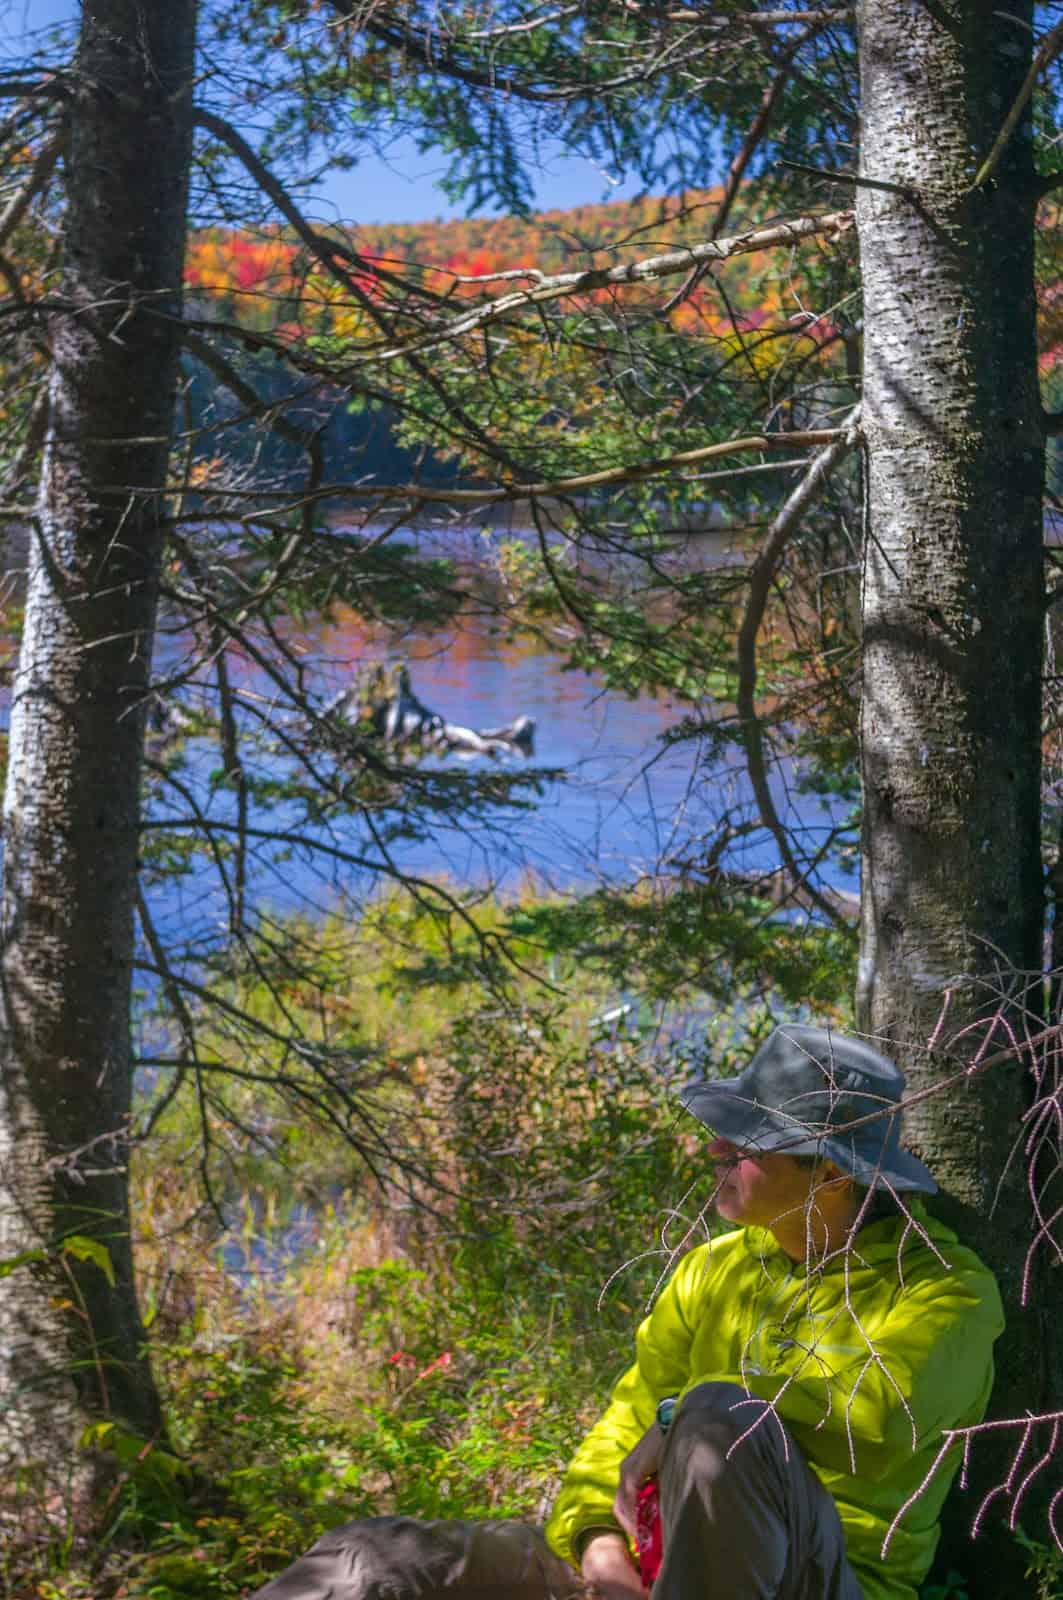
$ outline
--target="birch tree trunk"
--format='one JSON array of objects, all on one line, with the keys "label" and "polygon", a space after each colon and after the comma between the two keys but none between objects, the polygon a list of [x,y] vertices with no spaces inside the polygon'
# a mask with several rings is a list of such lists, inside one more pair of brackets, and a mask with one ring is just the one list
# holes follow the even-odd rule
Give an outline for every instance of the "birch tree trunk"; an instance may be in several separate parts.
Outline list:
[{"label": "birch tree trunk", "polygon": [[[144,701],[149,678],[162,533],[162,500],[175,395],[191,125],[196,0],[85,0],[69,118],[62,309],[52,316],[51,410],[31,553],[24,632],[13,694],[5,817],[0,948],[0,1261],[28,1251],[41,1256],[0,1281],[0,1458],[31,1472],[64,1503],[98,1485],[102,1462],[78,1447],[87,1426],[110,1418],[149,1440],[161,1434],[160,1408],[146,1357],[133,1283],[127,1187],[127,1150],[131,1095],[130,1002]],[[60,1247],[69,1238],[98,1240],[114,1268],[114,1287],[99,1262]]]},{"label": "birch tree trunk", "polygon": [[[1033,266],[1034,168],[1028,116],[1010,140],[991,184],[970,188],[1020,90],[1032,56],[1032,4],[999,8],[990,0],[863,0],[858,9],[861,73],[861,175],[882,187],[859,187],[857,201],[865,312],[863,412],[868,458],[863,604],[862,754],[864,799],[861,953],[857,1007],[862,1027],[905,1067],[911,1089],[922,1089],[969,1060],[986,1029],[950,1045],[963,1025],[991,1014],[1010,984],[1015,1021],[1023,999],[1009,973],[1031,974],[1027,1003],[1039,1012],[1043,898],[1039,841],[1042,602],[1042,489],[1044,437],[1037,381]],[[1026,1065],[991,1071],[923,1104],[908,1118],[907,1137],[939,1177],[943,1213],[997,1272],[1010,1324],[999,1347],[994,1416],[1041,1408],[1051,1370],[1047,1273],[1025,1313],[1019,1307],[1023,1263],[1033,1233],[1020,1158],[998,1191],[1029,1095]],[[991,1567],[963,1562],[980,1594]]]}]

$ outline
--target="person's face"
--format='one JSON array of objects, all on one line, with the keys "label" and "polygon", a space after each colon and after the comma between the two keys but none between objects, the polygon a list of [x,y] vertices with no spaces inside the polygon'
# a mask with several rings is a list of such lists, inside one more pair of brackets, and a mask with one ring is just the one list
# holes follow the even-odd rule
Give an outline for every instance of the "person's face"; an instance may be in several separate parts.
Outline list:
[{"label": "person's face", "polygon": [[708,1147],[717,1171],[716,1209],[723,1218],[738,1223],[769,1228],[784,1219],[791,1223],[802,1218],[811,1192],[817,1185],[817,1173],[786,1153],[758,1153],[742,1149],[724,1138],[713,1138]]}]

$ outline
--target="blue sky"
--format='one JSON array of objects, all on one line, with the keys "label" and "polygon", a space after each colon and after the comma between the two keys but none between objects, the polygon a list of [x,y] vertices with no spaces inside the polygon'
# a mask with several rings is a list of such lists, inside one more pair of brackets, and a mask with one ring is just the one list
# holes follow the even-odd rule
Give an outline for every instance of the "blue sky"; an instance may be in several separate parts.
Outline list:
[{"label": "blue sky", "polygon": [[[409,140],[396,141],[387,158],[368,157],[350,172],[330,174],[315,193],[311,210],[359,223],[419,221],[466,215],[465,209],[450,202],[436,183],[444,164],[443,158],[417,152]],[[536,181],[536,202],[542,209],[568,207],[636,194],[640,186],[633,180],[618,182],[616,174],[607,174],[592,161],[556,153],[548,157]],[[76,0],[0,0],[0,49],[9,60],[19,37],[29,31],[73,19],[79,10]]]}]

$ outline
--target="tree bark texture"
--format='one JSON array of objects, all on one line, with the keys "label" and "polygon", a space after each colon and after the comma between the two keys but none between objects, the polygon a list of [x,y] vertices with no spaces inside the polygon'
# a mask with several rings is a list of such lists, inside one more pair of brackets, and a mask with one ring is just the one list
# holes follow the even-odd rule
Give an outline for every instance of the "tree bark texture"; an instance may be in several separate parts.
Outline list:
[{"label": "tree bark texture", "polygon": [[[39,1474],[69,1505],[72,1488],[91,1488],[98,1470],[78,1447],[87,1425],[110,1418],[150,1440],[162,1433],[159,1404],[146,1358],[133,1281],[127,1184],[127,1154],[132,1078],[129,1024],[144,706],[149,680],[162,535],[162,506],[178,368],[180,302],[190,161],[196,0],[85,0],[69,121],[62,301],[51,322],[50,418],[30,554],[26,613],[12,706],[0,926],[0,1261],[28,1251],[45,1255],[0,1280],[0,1457]],[[101,1266],[60,1248],[70,1236],[88,1236],[106,1245],[117,1278],[112,1289]]]},{"label": "tree bark texture", "polygon": [[[990,1016],[1010,988],[1016,1021],[1022,1001],[1039,1009],[1044,896],[1039,842],[1044,437],[1037,381],[1033,263],[1035,192],[1029,117],[1020,124],[990,185],[972,192],[971,184],[1018,94],[1032,56],[1032,4],[998,8],[991,0],[863,0],[858,9],[861,75],[861,176],[883,187],[859,187],[857,209],[864,291],[863,422],[867,444],[867,496],[863,588],[862,758],[864,799],[861,942],[857,1005],[861,1026],[905,1067],[911,1091],[927,1087],[972,1058],[986,1027],[955,1040],[965,1025]],[[1004,1417],[1042,1408],[1051,1373],[1046,1274],[1024,1313],[1019,1306],[1023,1267],[1032,1232],[1022,1156],[1007,1167],[1031,1087],[1027,1064],[998,1068],[923,1103],[907,1118],[906,1137],[936,1173],[944,1195],[939,1207],[998,1274],[1009,1315],[992,1414]],[[1012,973],[1033,980],[1025,997]]]}]

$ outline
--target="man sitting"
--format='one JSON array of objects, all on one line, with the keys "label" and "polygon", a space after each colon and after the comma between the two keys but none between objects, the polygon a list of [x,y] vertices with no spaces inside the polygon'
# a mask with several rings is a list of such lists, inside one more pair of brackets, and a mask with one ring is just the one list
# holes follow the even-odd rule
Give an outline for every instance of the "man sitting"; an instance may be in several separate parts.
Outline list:
[{"label": "man sitting", "polygon": [[651,1476],[658,1476],[664,1552],[653,1600],[912,1600],[934,1556],[941,1505],[959,1460],[957,1451],[908,1508],[882,1560],[882,1547],[895,1517],[924,1484],[944,1431],[980,1422],[993,1384],[992,1347],[1004,1324],[996,1282],[975,1255],[904,1195],[936,1191],[927,1167],[900,1148],[898,1106],[905,1080],[896,1067],[860,1041],[793,1024],[776,1030],[737,1079],[696,1084],[684,1091],[684,1104],[716,1134],[708,1149],[723,1168],[714,1203],[720,1215],[740,1226],[685,1255],[637,1337],[637,1358],[568,1469],[546,1533],[554,1552],[577,1564],[603,1600],[630,1600],[645,1593],[630,1553],[637,1490]]},{"label": "man sitting", "polygon": [[[995,1281],[976,1256],[908,1197],[937,1189],[927,1167],[899,1146],[899,1106],[905,1079],[895,1065],[859,1041],[800,1024],[777,1028],[737,1079],[700,1082],[683,1091],[684,1105],[716,1135],[707,1148],[722,1170],[714,1200],[718,1213],[738,1226],[685,1255],[637,1336],[637,1356],[569,1467],[545,1533],[519,1522],[452,1523],[385,1517],[349,1524],[327,1535],[254,1600],[431,1600],[459,1592],[465,1600],[560,1600],[589,1585],[600,1600],[634,1600],[647,1594],[631,1554],[636,1495],[644,1481],[658,1479],[664,1561],[652,1588],[655,1600],[913,1600],[934,1554],[941,1506],[958,1461],[954,1453],[923,1488],[945,1431],[981,1420],[992,1385],[992,1346],[1004,1323]],[[883,1543],[902,1507],[905,1512],[882,1559]]]}]

